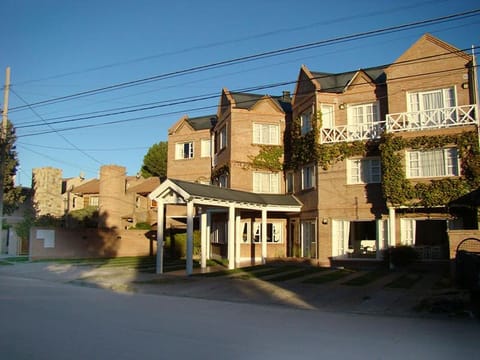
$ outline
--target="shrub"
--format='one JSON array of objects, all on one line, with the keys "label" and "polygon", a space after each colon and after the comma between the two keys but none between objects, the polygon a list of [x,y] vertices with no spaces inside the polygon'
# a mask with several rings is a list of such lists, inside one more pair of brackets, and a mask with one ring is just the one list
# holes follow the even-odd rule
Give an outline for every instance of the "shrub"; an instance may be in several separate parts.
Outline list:
[{"label": "shrub", "polygon": [[[186,256],[186,243],[187,235],[185,230],[170,230],[169,233],[165,237],[165,246],[166,254],[171,258],[181,258]],[[200,231],[195,230],[193,234],[193,255],[196,256],[200,255],[201,249],[201,242]]]}]

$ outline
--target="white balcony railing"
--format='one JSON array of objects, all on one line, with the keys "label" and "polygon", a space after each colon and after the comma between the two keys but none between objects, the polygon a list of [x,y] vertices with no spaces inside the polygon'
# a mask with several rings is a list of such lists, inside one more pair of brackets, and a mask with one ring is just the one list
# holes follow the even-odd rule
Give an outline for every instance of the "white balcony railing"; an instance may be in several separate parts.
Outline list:
[{"label": "white balcony railing", "polygon": [[386,131],[389,132],[416,131],[461,126],[478,123],[478,114],[475,113],[475,105],[466,105],[464,106],[460,106],[421,111],[389,114],[386,117]]},{"label": "white balcony railing", "polygon": [[433,129],[446,128],[476,124],[479,124],[479,117],[475,111],[476,105],[467,105],[422,111],[397,113],[386,115],[386,121],[375,122],[370,124],[354,125],[343,125],[330,128],[322,128],[320,131],[320,143],[329,143],[348,142],[360,140],[370,140],[377,139],[381,136],[383,132],[395,132],[418,131]]},{"label": "white balcony railing", "polygon": [[385,122],[381,121],[370,124],[354,125],[346,125],[338,126],[331,128],[322,128],[320,131],[320,139],[321,143],[329,143],[346,142],[362,140],[370,140],[379,138],[383,132],[385,128]]}]

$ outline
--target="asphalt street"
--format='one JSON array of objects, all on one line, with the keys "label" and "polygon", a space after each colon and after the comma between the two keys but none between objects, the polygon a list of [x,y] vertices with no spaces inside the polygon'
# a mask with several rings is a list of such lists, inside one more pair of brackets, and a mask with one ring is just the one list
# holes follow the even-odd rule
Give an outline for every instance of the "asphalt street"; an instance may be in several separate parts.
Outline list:
[{"label": "asphalt street", "polygon": [[192,359],[312,359],[427,359],[478,358],[480,327],[477,321],[378,316],[329,312],[255,304],[141,293],[124,293],[40,279],[14,276],[0,272],[0,355],[2,359]]}]

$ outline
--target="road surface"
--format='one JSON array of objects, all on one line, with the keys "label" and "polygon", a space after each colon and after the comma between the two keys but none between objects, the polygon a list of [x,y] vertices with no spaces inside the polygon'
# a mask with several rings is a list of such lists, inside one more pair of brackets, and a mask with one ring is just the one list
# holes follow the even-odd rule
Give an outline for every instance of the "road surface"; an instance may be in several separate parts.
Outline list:
[{"label": "road surface", "polygon": [[480,357],[480,325],[477,321],[445,320],[374,316],[292,309],[283,307],[145,294],[123,294],[99,289],[18,277],[0,274],[0,359],[26,359],[196,359],[360,359],[472,359]]}]

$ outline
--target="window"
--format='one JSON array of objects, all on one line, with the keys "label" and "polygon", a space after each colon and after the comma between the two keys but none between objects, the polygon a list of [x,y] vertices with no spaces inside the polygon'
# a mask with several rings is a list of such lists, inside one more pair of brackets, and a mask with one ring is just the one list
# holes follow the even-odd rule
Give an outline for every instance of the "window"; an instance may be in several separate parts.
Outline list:
[{"label": "window", "polygon": [[302,114],[301,114],[300,118],[301,124],[301,134],[304,135],[311,131],[312,129],[312,123],[311,114],[310,112],[306,112]]},{"label": "window", "polygon": [[210,157],[211,155],[211,140],[209,139],[202,139],[201,142],[201,157]]},{"label": "window", "polygon": [[427,91],[410,93],[408,94],[409,106],[409,111],[413,112],[420,111],[425,111],[438,109],[455,106],[455,95],[454,88],[453,87],[449,88]]},{"label": "window", "polygon": [[223,149],[227,146],[227,135],[226,126],[224,126],[217,132],[216,137],[216,152],[218,152]]},{"label": "window", "polygon": [[279,145],[279,126],[274,124],[265,124],[253,123],[253,144]]},{"label": "window", "polygon": [[[281,222],[267,222],[267,243],[281,243],[283,238],[282,233],[283,226]],[[253,242],[257,243],[261,242],[261,222],[253,222]]]},{"label": "window", "polygon": [[347,184],[358,184],[377,183],[381,183],[381,164],[379,158],[364,158],[362,159],[352,159],[348,160],[347,165]]},{"label": "window", "polygon": [[378,103],[369,103],[356,105],[352,105],[348,107],[348,124],[352,126],[356,126],[369,125],[369,126],[375,122],[379,121]]},{"label": "window", "polygon": [[92,196],[90,197],[89,198],[88,205],[91,206],[93,206],[98,207],[99,205],[99,197],[97,196]]},{"label": "window", "polygon": [[407,177],[411,178],[426,177],[457,176],[459,175],[459,165],[458,152],[456,148],[447,148],[443,149],[439,149],[424,151],[407,151]]},{"label": "window", "polygon": [[176,146],[176,159],[192,159],[194,155],[193,142],[186,142],[184,143],[177,143]]},{"label": "window", "polygon": [[218,186],[224,188],[228,187],[228,176],[225,174],[218,176]]},{"label": "window", "polygon": [[321,104],[321,112],[322,128],[328,128],[326,129],[334,128],[334,106],[332,105],[325,104]]},{"label": "window", "polygon": [[317,246],[316,237],[316,220],[307,220],[301,222],[301,226],[302,248],[302,257],[311,258],[316,258],[316,250]]},{"label": "window", "polygon": [[292,172],[288,172],[287,171],[285,180],[286,182],[286,193],[293,193],[294,191],[294,173]]},{"label": "window", "polygon": [[315,185],[315,169],[313,165],[309,165],[302,168],[302,190],[313,188]]},{"label": "window", "polygon": [[279,193],[279,174],[277,173],[253,172],[253,192],[258,193]]}]

